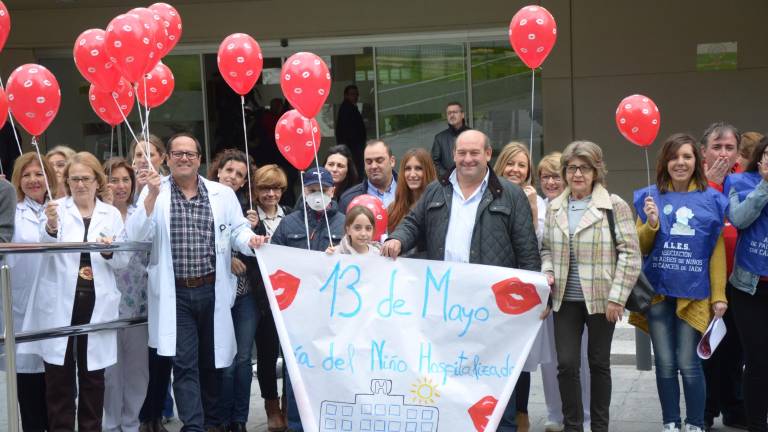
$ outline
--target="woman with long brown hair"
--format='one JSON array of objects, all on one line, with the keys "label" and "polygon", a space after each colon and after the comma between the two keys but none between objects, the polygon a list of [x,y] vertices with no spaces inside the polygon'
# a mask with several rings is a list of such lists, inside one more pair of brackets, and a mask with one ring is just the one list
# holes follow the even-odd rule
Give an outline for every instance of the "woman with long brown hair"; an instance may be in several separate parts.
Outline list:
[{"label": "woman with long brown hair", "polygon": [[436,171],[430,155],[427,151],[421,148],[413,148],[406,151],[401,160],[399,172],[401,179],[397,184],[395,199],[388,209],[388,231],[391,233],[408,213],[421,196],[427,185],[436,179]]},{"label": "woman with long brown hair", "polygon": [[[15,186],[17,199],[12,243],[38,243],[40,239],[40,226],[45,222],[44,207],[49,198],[46,193],[48,189],[55,194],[57,190],[57,175],[45,157],[42,161],[42,165],[35,152],[28,152],[19,156],[15,161],[11,183]],[[16,363],[18,399],[23,430],[48,430],[44,367],[42,358],[36,355],[16,355]],[[11,282],[14,328],[21,330],[30,293],[43,258],[44,254],[9,254],[6,258],[13,275]]]}]

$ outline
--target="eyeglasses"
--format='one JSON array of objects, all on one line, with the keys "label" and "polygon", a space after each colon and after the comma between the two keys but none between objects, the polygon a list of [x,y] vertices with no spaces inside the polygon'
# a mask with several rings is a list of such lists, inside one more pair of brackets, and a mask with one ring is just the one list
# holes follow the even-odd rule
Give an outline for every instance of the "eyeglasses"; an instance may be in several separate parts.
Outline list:
[{"label": "eyeglasses", "polygon": [[456,110],[450,110],[452,111],[447,111],[447,115],[451,115],[455,114],[457,115],[462,113],[462,111]]},{"label": "eyeglasses", "polygon": [[558,175],[544,175],[540,177],[542,183],[546,183],[550,181],[552,181],[558,183],[562,181],[562,178]]},{"label": "eyeglasses", "polygon": [[181,159],[185,157],[189,160],[191,161],[199,159],[200,153],[196,152],[186,151],[169,151],[171,158],[176,159]]},{"label": "eyeglasses", "polygon": [[54,162],[53,165],[56,168],[62,168],[66,167],[67,163],[67,161],[66,160],[62,160],[60,161]]},{"label": "eyeglasses", "polygon": [[90,176],[85,176],[81,177],[69,177],[67,181],[71,184],[79,184],[77,183],[89,184],[95,180],[95,178]]},{"label": "eyeglasses", "polygon": [[591,166],[585,165],[569,165],[565,167],[568,174],[574,174],[578,171],[580,171],[582,175],[586,174],[591,173],[593,169]]}]

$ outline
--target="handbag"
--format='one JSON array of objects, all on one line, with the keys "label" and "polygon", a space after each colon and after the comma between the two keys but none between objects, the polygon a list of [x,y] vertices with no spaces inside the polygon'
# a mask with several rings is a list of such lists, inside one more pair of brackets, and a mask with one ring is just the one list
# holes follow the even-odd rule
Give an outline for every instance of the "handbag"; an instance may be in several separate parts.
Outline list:
[{"label": "handbag", "polygon": [[[653,298],[656,294],[655,290],[642,271],[641,271],[635,283],[625,304],[625,308],[631,312],[644,313],[650,308]],[[614,219],[613,210],[606,210],[612,240],[618,261],[618,252],[616,248],[615,220]]]}]

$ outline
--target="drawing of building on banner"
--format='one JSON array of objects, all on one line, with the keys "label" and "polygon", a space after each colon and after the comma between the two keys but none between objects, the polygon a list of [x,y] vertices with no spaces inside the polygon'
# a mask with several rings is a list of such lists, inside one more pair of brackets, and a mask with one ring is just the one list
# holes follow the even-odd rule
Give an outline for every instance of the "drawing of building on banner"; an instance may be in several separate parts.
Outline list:
[{"label": "drawing of building on banner", "polygon": [[392,381],[383,379],[373,379],[370,386],[371,394],[356,394],[353,402],[322,401],[320,411],[320,423],[319,431],[324,432],[345,432],[349,431],[372,432],[438,432],[439,410],[433,406],[428,406],[405,404],[405,395],[391,395]]}]

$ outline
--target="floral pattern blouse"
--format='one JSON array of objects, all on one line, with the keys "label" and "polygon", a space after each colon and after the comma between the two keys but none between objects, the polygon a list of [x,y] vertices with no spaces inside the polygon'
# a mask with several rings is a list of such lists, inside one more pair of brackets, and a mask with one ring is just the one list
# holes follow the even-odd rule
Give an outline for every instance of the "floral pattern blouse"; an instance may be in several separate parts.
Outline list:
[{"label": "floral pattern blouse", "polygon": [[[147,293],[148,279],[147,268],[149,260],[149,252],[141,252],[134,252],[130,259],[128,266],[122,269],[115,270],[115,274],[117,286],[122,295],[119,307],[119,318],[130,318],[147,315]],[[137,208],[134,204],[128,208],[126,218],[130,216]]]}]

